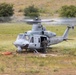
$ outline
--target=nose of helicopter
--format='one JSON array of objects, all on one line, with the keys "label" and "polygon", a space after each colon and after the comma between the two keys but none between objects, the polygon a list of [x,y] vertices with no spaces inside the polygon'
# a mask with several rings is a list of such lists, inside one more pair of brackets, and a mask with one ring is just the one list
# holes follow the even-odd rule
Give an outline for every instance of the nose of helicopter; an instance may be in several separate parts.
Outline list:
[{"label": "nose of helicopter", "polygon": [[24,47],[28,47],[29,43],[28,41],[24,40],[16,40],[14,43],[14,45],[20,49],[21,46],[21,48]]}]

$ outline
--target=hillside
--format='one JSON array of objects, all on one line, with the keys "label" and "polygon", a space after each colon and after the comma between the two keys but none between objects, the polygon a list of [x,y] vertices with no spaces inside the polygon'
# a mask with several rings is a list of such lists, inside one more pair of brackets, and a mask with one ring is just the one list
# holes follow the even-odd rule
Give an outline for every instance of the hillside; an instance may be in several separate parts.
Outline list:
[{"label": "hillside", "polygon": [[[64,0],[0,0],[0,3],[6,2],[4,3],[10,3],[14,4],[15,15],[22,16],[23,13],[22,12],[24,8],[30,6],[30,5],[34,5],[42,10],[42,15],[49,16],[58,16],[57,12],[58,8],[59,10],[61,6],[66,5],[76,5],[76,0],[66,0],[68,1]],[[44,14],[43,15],[43,13],[44,13]]]}]

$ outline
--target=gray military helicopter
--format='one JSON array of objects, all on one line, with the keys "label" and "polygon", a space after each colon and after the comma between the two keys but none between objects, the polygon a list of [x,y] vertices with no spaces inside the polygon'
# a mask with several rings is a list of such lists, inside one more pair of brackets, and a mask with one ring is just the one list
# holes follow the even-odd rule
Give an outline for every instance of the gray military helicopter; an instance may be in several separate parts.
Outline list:
[{"label": "gray military helicopter", "polygon": [[[16,42],[15,40],[14,44],[17,48],[17,52],[20,52],[24,50],[22,49],[31,50],[32,50],[36,52],[40,51],[44,53],[46,53],[47,46],[48,47],[51,45],[57,44],[68,39],[68,33],[70,29],[74,29],[74,25],[76,24],[76,19],[75,18],[71,19],[66,18],[54,19],[46,19],[42,20],[38,18],[34,19],[25,19],[24,22],[26,22],[30,24],[33,24],[32,28],[33,29],[24,33],[20,33],[17,37]],[[51,24],[52,25],[67,25],[67,27],[63,35],[61,36],[56,36],[56,33],[49,31],[45,30],[47,29],[42,25],[42,22],[48,23],[49,21]]]}]

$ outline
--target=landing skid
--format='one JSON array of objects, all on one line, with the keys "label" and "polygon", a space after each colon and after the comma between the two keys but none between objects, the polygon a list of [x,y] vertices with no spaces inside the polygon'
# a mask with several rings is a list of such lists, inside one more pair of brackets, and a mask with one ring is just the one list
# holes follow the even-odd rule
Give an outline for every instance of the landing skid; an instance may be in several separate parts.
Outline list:
[{"label": "landing skid", "polygon": [[34,48],[34,53],[40,54],[39,53],[36,49],[35,50]]}]

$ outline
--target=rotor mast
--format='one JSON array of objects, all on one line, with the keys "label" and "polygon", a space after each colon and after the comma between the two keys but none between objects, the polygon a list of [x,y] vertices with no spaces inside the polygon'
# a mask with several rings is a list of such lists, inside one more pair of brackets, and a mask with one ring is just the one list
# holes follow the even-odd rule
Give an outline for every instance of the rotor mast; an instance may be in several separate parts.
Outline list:
[{"label": "rotor mast", "polygon": [[38,31],[42,29],[42,27],[41,23],[37,24],[33,24],[32,29],[32,31]]},{"label": "rotor mast", "polygon": [[32,31],[41,31],[45,30],[45,29],[41,23],[42,22],[41,19],[37,18],[35,18],[35,20],[33,22]]}]

